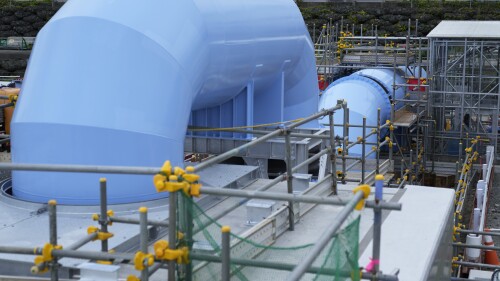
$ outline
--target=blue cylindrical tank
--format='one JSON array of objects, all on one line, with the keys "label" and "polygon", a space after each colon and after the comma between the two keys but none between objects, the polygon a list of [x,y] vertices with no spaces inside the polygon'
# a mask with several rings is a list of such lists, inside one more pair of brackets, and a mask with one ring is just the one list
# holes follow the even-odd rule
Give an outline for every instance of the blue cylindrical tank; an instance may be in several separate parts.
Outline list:
[{"label": "blue cylindrical tank", "polygon": [[[349,111],[349,124],[358,125],[362,124],[363,116],[367,119],[366,124],[369,126],[377,126],[377,120],[378,110],[380,107],[381,113],[381,125],[385,123],[390,117],[392,96],[395,95],[395,99],[400,99],[405,95],[404,90],[401,86],[393,92],[393,82],[395,77],[395,84],[405,84],[404,73],[401,69],[395,69],[396,73],[391,69],[377,69],[364,69],[337,80],[328,87],[323,93],[320,99],[319,108],[328,108],[337,104],[337,100],[346,100]],[[354,142],[362,135],[362,128],[349,127],[349,141]],[[350,155],[358,156],[362,154],[362,145],[355,145],[349,151]],[[334,116],[336,125],[344,123],[343,114],[343,110],[339,110]],[[343,127],[335,127],[335,135],[343,137]],[[376,134],[367,138],[367,142],[373,143],[376,142]],[[327,126],[328,122],[328,118],[322,118],[321,123]],[[366,153],[371,151],[373,145],[366,145]],[[400,108],[402,104],[400,103],[396,105],[396,109]],[[372,129],[367,129],[366,134],[370,133]],[[371,158],[376,156],[372,153]]]},{"label": "blue cylindrical tank", "polygon": [[[282,121],[306,116],[317,111],[318,93],[313,46],[299,10],[292,0],[255,1],[227,0],[140,1],[136,0],[104,1],[100,0],[69,0],[38,34],[12,124],[12,160],[17,163],[37,163],[142,166],[159,167],[167,159],[175,165],[183,165],[183,142],[191,110],[216,106],[229,100],[251,85],[252,95],[258,102],[260,111],[275,115],[265,121]],[[84,174],[24,172],[16,171],[13,175],[13,194],[19,198],[39,202],[55,199],[64,204],[96,204],[98,200],[98,178],[104,175]],[[150,176],[107,175],[109,184],[109,203],[124,203],[154,199],[164,195],[156,193]]]}]

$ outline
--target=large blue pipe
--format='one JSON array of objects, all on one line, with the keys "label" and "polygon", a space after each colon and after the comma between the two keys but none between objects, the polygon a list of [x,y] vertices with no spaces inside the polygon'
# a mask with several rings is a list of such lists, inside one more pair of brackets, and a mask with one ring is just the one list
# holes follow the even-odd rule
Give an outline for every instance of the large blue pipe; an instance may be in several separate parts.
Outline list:
[{"label": "large blue pipe", "polygon": [[[405,93],[403,87],[397,87],[393,92],[393,83],[395,78],[395,84],[405,84],[405,74],[403,70],[399,69],[364,69],[337,80],[333,83],[325,90],[320,99],[319,108],[328,108],[337,104],[337,100],[346,100],[349,108],[349,124],[361,125],[364,116],[368,126],[377,126],[378,110],[380,107],[381,113],[380,126],[390,119],[391,107],[391,99],[402,99]],[[359,136],[362,136],[362,128],[349,127],[349,141],[355,142]],[[362,154],[362,145],[355,145],[349,151],[350,155],[358,156]],[[343,110],[340,111],[334,115],[335,119],[335,123],[344,123],[343,114]],[[335,135],[343,136],[343,127],[335,127]],[[373,143],[377,141],[375,134],[367,138],[367,142]],[[328,118],[323,118],[320,123],[328,125]],[[371,151],[372,145],[366,145],[366,153]],[[403,103],[397,103],[396,110],[401,107]],[[366,134],[370,133],[372,129],[367,129]],[[376,154],[372,154],[369,158],[374,158]]]},{"label": "large blue pipe", "polygon": [[[176,165],[182,165],[183,142],[191,112],[207,108],[211,115],[206,117],[198,115],[197,120],[211,119],[210,124],[222,126],[240,124],[248,125],[294,119],[312,114],[317,111],[318,93],[313,46],[299,10],[292,0],[184,0],[180,1],[98,0],[69,0],[39,33],[30,60],[21,95],[12,124],[12,160],[18,163],[36,163],[143,166],[159,167],[166,160],[170,160]],[[85,174],[23,172],[13,172],[13,192],[18,198],[39,202],[55,199],[64,204],[96,204],[98,200],[98,178],[104,175]],[[109,183],[109,203],[125,203],[159,198],[149,176],[107,175]]]}]

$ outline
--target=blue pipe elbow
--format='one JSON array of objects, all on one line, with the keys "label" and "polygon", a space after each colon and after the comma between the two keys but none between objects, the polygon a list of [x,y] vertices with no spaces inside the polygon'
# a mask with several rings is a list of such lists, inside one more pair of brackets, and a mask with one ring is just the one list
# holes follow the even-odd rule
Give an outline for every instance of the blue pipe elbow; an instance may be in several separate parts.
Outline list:
[{"label": "blue pipe elbow", "polygon": [[[12,123],[12,160],[16,163],[34,163],[160,167],[165,160],[169,160],[175,165],[183,165],[183,143],[192,110],[218,109],[219,120],[228,120],[244,111],[245,124],[276,122],[303,117],[315,113],[318,105],[318,90],[313,46],[301,15],[294,2],[290,0],[256,1],[215,0],[151,1],[126,0],[114,1],[87,0],[67,2],[39,33],[31,56],[21,94]],[[167,195],[156,193],[150,176],[110,175],[14,171],[13,176],[13,194],[20,199],[39,202],[55,199],[62,204],[97,205],[99,198],[99,177],[108,177],[108,198],[110,204],[144,201],[160,198]],[[240,109],[235,102],[223,107],[243,93],[247,102]]]}]

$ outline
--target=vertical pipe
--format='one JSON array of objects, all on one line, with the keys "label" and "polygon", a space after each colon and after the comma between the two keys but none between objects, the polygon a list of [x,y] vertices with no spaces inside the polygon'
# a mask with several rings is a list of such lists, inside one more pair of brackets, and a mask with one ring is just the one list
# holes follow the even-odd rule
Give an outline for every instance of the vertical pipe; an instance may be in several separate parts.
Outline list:
[{"label": "vertical pipe", "polygon": [[413,164],[413,151],[414,150],[410,149],[409,167],[409,169],[410,173],[408,175],[410,184],[412,184],[412,177],[414,165]]},{"label": "vertical pipe", "polygon": [[[389,128],[390,130],[390,142],[391,144],[389,148],[389,160],[392,161],[393,159],[393,149],[392,145],[394,141],[394,135],[393,130]],[[394,111],[395,107],[394,102],[391,102],[391,112],[390,121],[392,126],[395,117],[395,113]],[[395,93],[393,93],[393,97],[395,97]],[[395,82],[395,79],[394,80]],[[399,147],[398,148],[399,150]]]},{"label": "vertical pipe", "polygon": [[[148,209],[145,207],[141,207],[140,209],[139,207],[140,221],[140,251],[145,254],[149,253],[148,252],[148,230],[147,213]],[[148,267],[146,265],[143,270],[141,272],[141,281],[147,281],[149,277]]]},{"label": "vertical pipe", "polygon": [[329,126],[330,132],[329,130],[330,144],[330,156],[331,164],[332,182],[332,186],[333,194],[336,195],[338,194],[337,189],[337,176],[336,157],[336,153],[337,153],[335,149],[336,148],[334,135],[334,119],[333,112],[329,112]]},{"label": "vertical pipe", "polygon": [[381,110],[379,107],[377,110],[377,139],[376,144],[377,142],[376,153],[376,174],[379,174],[380,172],[380,140],[381,132],[380,128],[381,116]]},{"label": "vertical pipe", "polygon": [[[169,237],[168,235],[169,249],[175,250],[177,243],[176,239],[177,225],[177,219],[176,221],[177,213],[176,215],[177,207],[177,192],[170,192],[169,197]],[[176,271],[176,264],[174,260],[168,262],[168,281],[175,281]]]},{"label": "vertical pipe", "polygon": [[[57,204],[55,200],[51,200],[48,202],[49,220],[49,228],[50,244],[55,245],[53,246],[57,245],[57,225],[56,206]],[[58,259],[54,257],[50,265],[51,269],[51,281],[58,281]]]},{"label": "vertical pipe", "polygon": [[363,44],[363,38],[362,40],[363,34],[363,24],[361,24],[360,27],[360,37],[361,35],[360,43],[361,47]]},{"label": "vertical pipe", "polygon": [[463,144],[461,140],[459,143],[459,169],[460,171],[462,168],[462,158]]},{"label": "vertical pipe", "polygon": [[[415,26],[415,36],[418,37],[418,25],[419,21],[420,20],[416,19]],[[421,40],[420,38],[419,40]],[[420,75],[419,77],[421,77]]]},{"label": "vertical pipe", "polygon": [[474,208],[473,213],[473,231],[477,232],[480,231],[480,222],[481,210],[478,208]]},{"label": "vertical pipe", "polygon": [[486,189],[486,182],[482,180],[479,180],[476,186],[476,207],[482,210],[484,202],[483,201],[484,196],[484,192]]},{"label": "vertical pipe", "polygon": [[221,240],[221,268],[222,266],[221,273],[221,281],[229,281],[230,279],[230,227],[228,226],[223,226],[221,229],[222,235]]},{"label": "vertical pipe", "polygon": [[346,183],[345,179],[346,175],[346,160],[345,155],[346,157],[346,151],[348,140],[348,117],[349,113],[348,111],[347,104],[343,102],[343,114],[344,112],[343,121],[344,121],[343,128],[343,133],[342,154],[342,183],[344,184]]},{"label": "vertical pipe", "polygon": [[366,140],[366,118],[364,115],[363,117],[362,126],[363,124],[362,131],[362,147],[361,166],[361,184],[363,184],[365,183],[365,179],[366,157],[366,144],[365,146]]},{"label": "vertical pipe", "polygon": [[[293,194],[293,184],[292,186],[293,178],[292,167],[291,148],[290,131],[286,129],[285,134],[285,142],[286,158],[287,180],[287,191],[289,194]],[[294,206],[292,201],[288,201],[289,215],[289,230],[293,231],[294,229],[294,210],[293,206]]]},{"label": "vertical pipe", "polygon": [[378,173],[375,178],[375,202],[376,206],[373,208],[374,212],[374,217],[373,240],[373,253],[372,251],[373,261],[374,265],[372,273],[376,275],[379,271],[380,261],[381,230],[382,220],[382,211],[379,205],[383,200],[383,192],[384,176]]},{"label": "vertical pipe", "polygon": [[485,182],[487,179],[487,172],[488,164],[482,164],[482,178]]},{"label": "vertical pipe", "polygon": [[[182,196],[180,196],[178,201],[179,207],[178,205],[179,213],[179,231],[184,233],[184,240],[189,252],[193,251],[192,250],[193,242],[193,203],[191,198],[185,198]],[[183,270],[182,272],[184,276],[183,277],[185,281],[192,281],[192,273],[193,269],[191,261],[188,263],[182,265]]]},{"label": "vertical pipe", "polygon": [[313,25],[313,44],[316,44],[316,27],[314,22]]},{"label": "vertical pipe", "polygon": [[[100,181],[100,214],[99,223],[101,226],[101,232],[106,233],[108,232],[108,228],[107,207],[107,183],[106,178],[101,178]],[[103,239],[101,245],[101,251],[104,252],[108,252],[108,241],[107,239]]]}]

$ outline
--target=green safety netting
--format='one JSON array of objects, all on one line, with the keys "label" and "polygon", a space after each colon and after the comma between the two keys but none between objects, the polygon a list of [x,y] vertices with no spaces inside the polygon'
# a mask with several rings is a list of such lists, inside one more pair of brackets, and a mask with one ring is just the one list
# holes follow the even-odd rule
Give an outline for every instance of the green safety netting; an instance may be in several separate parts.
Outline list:
[{"label": "green safety netting", "polygon": [[[245,281],[250,280],[270,280],[274,281],[285,280],[293,267],[298,264],[313,246],[314,244],[288,246],[294,242],[285,240],[290,239],[284,235],[280,238],[286,242],[288,247],[276,246],[276,237],[272,236],[276,222],[268,224],[260,224],[262,228],[243,237],[231,233],[231,280]],[[360,218],[358,214],[353,214],[345,224],[342,230],[337,233],[316,259],[310,272],[306,273],[301,280],[360,280],[359,275],[358,257],[359,225]],[[220,257],[221,251],[221,224],[211,218],[189,197],[180,192],[178,215],[179,231],[185,233],[188,224],[186,222],[192,219],[193,223],[193,253]],[[220,280],[221,263],[202,261],[196,259],[192,261],[193,280]],[[241,261],[258,263],[250,265],[241,266]],[[274,268],[264,268],[262,263],[268,264]],[[186,236],[180,243],[185,245]],[[322,234],[312,231],[316,236]],[[283,219],[277,216],[276,220]]]}]

